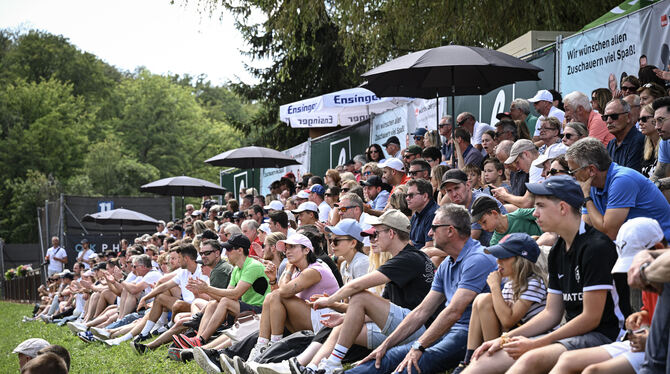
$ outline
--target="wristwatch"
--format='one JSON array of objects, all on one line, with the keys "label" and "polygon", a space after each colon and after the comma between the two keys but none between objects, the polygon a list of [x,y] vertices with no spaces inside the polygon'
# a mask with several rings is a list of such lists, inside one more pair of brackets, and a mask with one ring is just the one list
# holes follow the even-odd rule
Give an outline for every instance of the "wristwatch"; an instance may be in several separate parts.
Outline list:
[{"label": "wristwatch", "polygon": [[650,265],[650,262],[645,262],[647,263],[643,263],[639,268],[639,272],[641,281],[642,281],[645,286],[649,285],[650,282],[648,280],[645,273],[645,269]]},{"label": "wristwatch", "polygon": [[660,190],[662,190],[662,184],[660,180],[656,180],[654,183],[656,187]]},{"label": "wristwatch", "polygon": [[420,342],[418,340],[413,343],[411,348],[417,350],[421,351],[422,353],[425,352],[426,348],[420,344]]},{"label": "wristwatch", "polygon": [[585,197],[584,201],[584,205],[585,205],[589,202],[587,201],[593,201],[592,197],[590,196],[586,196],[588,197]]}]

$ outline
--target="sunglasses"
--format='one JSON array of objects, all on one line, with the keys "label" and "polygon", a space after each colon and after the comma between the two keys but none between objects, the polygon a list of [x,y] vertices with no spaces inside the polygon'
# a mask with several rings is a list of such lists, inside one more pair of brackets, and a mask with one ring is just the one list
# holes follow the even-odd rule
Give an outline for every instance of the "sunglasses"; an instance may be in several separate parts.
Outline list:
[{"label": "sunglasses", "polygon": [[636,87],[634,86],[621,86],[621,90],[624,91],[635,91],[636,89]]},{"label": "sunglasses", "polygon": [[424,169],[421,170],[410,171],[407,173],[411,176],[415,176],[419,173],[427,171]]},{"label": "sunglasses", "polygon": [[416,140],[422,140],[423,138],[423,136],[414,136],[413,139]]},{"label": "sunglasses", "polygon": [[406,196],[407,199],[410,200],[414,198],[415,196],[420,195],[422,194],[419,193],[407,193]]},{"label": "sunglasses", "polygon": [[452,124],[438,124],[438,128],[440,128],[440,129],[447,126],[449,126]]},{"label": "sunglasses", "polygon": [[566,133],[564,133],[564,137],[569,140],[570,139],[573,137],[577,136],[576,134]]},{"label": "sunglasses", "polygon": [[366,154],[378,153],[380,152],[376,150],[372,150],[370,151]]},{"label": "sunglasses", "polygon": [[215,250],[212,250],[208,251],[202,251],[200,252],[201,256],[204,255],[204,256],[208,256],[213,253],[215,252]]},{"label": "sunglasses", "polygon": [[652,116],[640,116],[639,119],[640,122],[645,123],[650,120],[651,120],[652,123],[654,123],[654,117]]},{"label": "sunglasses", "polygon": [[629,113],[627,112],[622,112],[620,113],[613,113],[608,115],[608,114],[601,115],[601,117],[603,121],[607,121],[611,116],[612,120],[618,120],[619,116],[625,114]]},{"label": "sunglasses", "polygon": [[355,206],[340,206],[342,207],[338,207],[338,209],[339,211],[344,213],[345,212],[349,209],[357,207]]},{"label": "sunglasses", "polygon": [[407,154],[403,156],[404,159],[408,159],[413,156],[417,156],[413,154]]},{"label": "sunglasses", "polygon": [[367,176],[372,174],[372,172],[370,171],[365,171],[367,172],[363,172],[363,175]]},{"label": "sunglasses", "polygon": [[350,241],[354,239],[346,238],[333,238],[335,239],[331,239],[330,242],[332,246],[338,246],[340,242],[345,241]]},{"label": "sunglasses", "polygon": [[552,176],[554,176],[560,173],[568,173],[564,170],[558,170],[554,168],[553,168],[549,170],[548,174]]},{"label": "sunglasses", "polygon": [[346,193],[350,191],[350,189],[348,188],[344,188],[340,190],[345,193]]},{"label": "sunglasses", "polygon": [[438,225],[432,224],[431,227],[432,232],[437,231],[435,230],[441,227],[452,226],[454,225],[448,224],[436,224]]},{"label": "sunglasses", "polygon": [[371,240],[376,240],[378,237],[379,233],[383,232],[387,232],[391,230],[388,229],[386,230],[377,230],[372,234],[370,236]]}]

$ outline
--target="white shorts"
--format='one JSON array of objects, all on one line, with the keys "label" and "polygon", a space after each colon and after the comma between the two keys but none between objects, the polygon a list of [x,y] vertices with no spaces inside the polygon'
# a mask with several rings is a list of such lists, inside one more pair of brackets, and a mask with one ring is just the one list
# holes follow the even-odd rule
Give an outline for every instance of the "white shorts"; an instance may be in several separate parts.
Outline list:
[{"label": "white shorts", "polygon": [[311,315],[310,315],[312,327],[314,334],[315,334],[325,327],[321,322],[322,318],[320,317],[324,314],[329,313],[335,313],[335,311],[329,308],[326,308],[315,310],[311,308],[310,307]]},{"label": "white shorts", "polygon": [[603,347],[612,358],[622,355],[626,358],[631,365],[637,374],[641,366],[644,361],[645,353],[643,352],[632,352],[631,349],[630,342],[627,340],[623,342],[619,341],[601,346]]}]

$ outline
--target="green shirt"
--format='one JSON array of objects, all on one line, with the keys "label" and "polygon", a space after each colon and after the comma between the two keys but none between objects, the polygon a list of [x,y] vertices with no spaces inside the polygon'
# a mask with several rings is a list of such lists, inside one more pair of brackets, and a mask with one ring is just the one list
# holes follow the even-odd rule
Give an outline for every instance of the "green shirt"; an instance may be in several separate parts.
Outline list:
[{"label": "green shirt", "polygon": [[536,123],[538,119],[538,117],[534,116],[535,115],[529,113],[526,118],[525,122],[529,131],[531,138],[532,139],[535,132]]},{"label": "green shirt", "polygon": [[494,232],[490,241],[490,246],[497,244],[506,234],[524,232],[531,236],[540,235],[543,233],[542,231],[536,222],[536,217],[533,216],[535,208],[526,209],[520,208],[513,212],[506,215],[508,222],[508,230],[503,233]]},{"label": "green shirt", "polygon": [[226,261],[220,260],[212,270],[210,274],[210,285],[213,287],[224,289],[228,288],[229,283],[233,269],[232,265]]},{"label": "green shirt", "polygon": [[[269,282],[265,274],[265,268],[263,264],[258,261],[251,258],[252,257],[247,257],[241,269],[235,266],[232,272],[229,288],[235,288],[239,281],[243,281],[252,285],[241,297],[241,301],[250,305],[260,306],[263,304],[265,296],[270,293],[271,290]],[[265,291],[262,295],[256,291],[253,286],[256,281],[261,278],[265,279]]]}]

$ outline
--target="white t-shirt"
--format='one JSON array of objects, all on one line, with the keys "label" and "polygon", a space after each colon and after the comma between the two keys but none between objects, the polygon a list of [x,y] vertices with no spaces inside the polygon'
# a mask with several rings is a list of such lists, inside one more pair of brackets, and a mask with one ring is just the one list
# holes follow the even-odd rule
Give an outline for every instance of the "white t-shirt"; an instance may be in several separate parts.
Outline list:
[{"label": "white t-shirt", "polygon": [[325,200],[320,203],[318,207],[319,213],[319,221],[322,222],[327,222],[329,217],[329,215],[331,208]]},{"label": "white t-shirt", "polygon": [[186,302],[190,304],[195,299],[195,295],[190,291],[186,289],[186,286],[189,278],[194,278],[201,279],[209,285],[209,277],[202,274],[202,269],[199,263],[194,273],[190,273],[187,269],[179,269],[178,272],[172,280],[180,287],[182,299]]},{"label": "white t-shirt", "polygon": [[[562,124],[564,120],[565,113],[561,110],[557,108],[552,106],[549,112],[549,113],[548,117],[556,117],[559,121]],[[532,136],[539,136],[540,132],[539,128],[541,127],[541,122],[546,118],[542,115],[541,114],[536,123],[534,135]],[[561,129],[560,133],[563,133],[562,126]]]},{"label": "white t-shirt", "polygon": [[51,273],[62,272],[65,264],[55,259],[63,259],[67,257],[65,249],[59,246],[60,247],[50,247],[47,251],[46,255],[49,256],[49,260],[48,271]]},{"label": "white t-shirt", "polygon": [[[368,229],[372,227],[373,226],[365,222],[370,216],[366,212],[362,213],[358,221],[360,226],[363,231]],[[363,241],[364,246],[369,247],[370,245],[370,241],[369,236],[365,236]]]},{"label": "white t-shirt", "polygon": [[137,277],[134,283],[137,284],[143,282],[147,284],[147,286],[141,293],[140,298],[151,292],[152,286],[162,277],[161,273],[155,270],[151,270],[146,274],[142,277]]},{"label": "white t-shirt", "polygon": [[[77,258],[80,259],[82,260],[80,261],[88,260],[94,253],[94,251],[93,250],[89,248],[89,249],[85,251],[82,256]],[[85,269],[90,269],[90,265],[88,263],[84,262],[83,262]]]},{"label": "white t-shirt", "polygon": [[542,176],[543,168],[531,166],[529,173],[529,183],[541,183],[544,179]]}]

